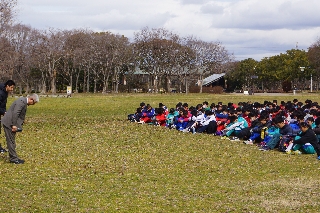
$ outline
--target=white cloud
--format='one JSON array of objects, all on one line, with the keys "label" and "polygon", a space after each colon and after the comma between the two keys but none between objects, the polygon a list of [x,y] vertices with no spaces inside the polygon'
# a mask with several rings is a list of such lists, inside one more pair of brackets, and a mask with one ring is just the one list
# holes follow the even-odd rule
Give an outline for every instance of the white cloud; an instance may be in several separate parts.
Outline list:
[{"label": "white cloud", "polygon": [[312,0],[271,0],[267,1],[255,0],[166,0],[159,1],[153,0],[136,0],[132,1],[122,0],[93,0],[89,1],[79,0],[19,0],[18,3],[20,7],[18,19],[24,24],[40,29],[45,29],[51,27],[61,29],[87,28],[98,31],[108,30],[132,38],[134,32],[140,31],[143,27],[156,28],[163,27],[182,36],[193,35],[206,41],[221,41],[230,52],[234,52],[237,59],[241,60],[248,56],[259,60],[263,57],[275,55],[295,47],[297,42],[300,49],[306,49],[317,40],[320,33],[320,27],[318,21],[320,17],[318,10],[320,6],[320,1]]}]

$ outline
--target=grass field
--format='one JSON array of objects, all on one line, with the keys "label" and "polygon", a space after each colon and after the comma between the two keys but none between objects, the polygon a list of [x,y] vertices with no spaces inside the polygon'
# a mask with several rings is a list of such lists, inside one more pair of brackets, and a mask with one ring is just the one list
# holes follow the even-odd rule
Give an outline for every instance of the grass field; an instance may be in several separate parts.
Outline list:
[{"label": "grass field", "polygon": [[[19,156],[27,162],[22,165],[10,164],[6,154],[0,154],[0,173],[1,181],[0,212],[319,212],[320,208],[319,178],[320,166],[315,155],[288,155],[275,151],[261,152],[255,146],[245,145],[241,142],[226,141],[212,135],[183,133],[161,127],[131,123],[127,119],[127,115],[134,112],[140,102],[149,103],[155,107],[161,102],[172,108],[180,101],[195,105],[206,100],[210,103],[221,101],[226,104],[230,102],[248,101],[281,100],[292,100],[296,98],[302,101],[309,99],[320,102],[319,96],[260,96],[191,94],[155,95],[140,94],[136,95],[125,94],[113,95],[75,95],[71,98],[57,98],[43,97],[38,104],[29,107],[23,132],[17,135],[17,151]],[[6,143],[2,130],[1,143]],[[8,107],[15,98],[9,98]]]}]

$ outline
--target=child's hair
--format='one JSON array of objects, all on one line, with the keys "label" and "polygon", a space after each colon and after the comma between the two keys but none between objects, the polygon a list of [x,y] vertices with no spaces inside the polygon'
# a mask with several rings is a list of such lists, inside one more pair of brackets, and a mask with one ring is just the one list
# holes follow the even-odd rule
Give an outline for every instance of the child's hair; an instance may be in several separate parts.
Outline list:
[{"label": "child's hair", "polygon": [[309,121],[314,122],[314,118],[313,117],[309,117],[305,120]]},{"label": "child's hair", "polygon": [[209,116],[213,114],[214,113],[210,110],[206,110],[205,113],[206,116]]},{"label": "child's hair", "polygon": [[236,115],[232,115],[228,117],[228,118],[230,122],[231,123],[235,122],[238,118]]},{"label": "child's hair", "polygon": [[249,118],[255,117],[259,116],[254,112],[250,112],[248,115]]},{"label": "child's hair", "polygon": [[162,108],[156,108],[155,111],[156,114],[163,114],[164,113],[164,109]]},{"label": "child's hair", "polygon": [[188,111],[187,110],[183,110],[183,114],[184,116],[188,116]]},{"label": "child's hair", "polygon": [[196,109],[198,110],[202,108],[204,106],[201,104],[197,104]]},{"label": "child's hair", "polygon": [[190,112],[192,116],[197,116],[198,112],[198,110],[194,109],[190,111]]},{"label": "child's hair", "polygon": [[234,115],[238,112],[237,111],[233,109],[229,109],[229,113],[230,115]]},{"label": "child's hair", "polygon": [[310,115],[316,115],[318,111],[317,109],[311,109],[309,112]]},{"label": "child's hair", "polygon": [[276,116],[274,119],[274,123],[276,124],[284,122],[284,118],[281,116]]},{"label": "child's hair", "polygon": [[142,108],[140,107],[139,106],[136,110],[137,113],[141,113],[142,112]]},{"label": "child's hair", "polygon": [[298,125],[301,127],[306,127],[310,128],[310,127],[306,122],[302,122]]},{"label": "child's hair", "polygon": [[257,119],[260,121],[264,120],[268,120],[269,116],[268,118],[268,114],[267,116],[264,112],[264,114],[260,114],[260,117]]},{"label": "child's hair", "polygon": [[300,121],[304,121],[304,116],[302,114],[298,114],[300,115],[297,115],[297,120]]},{"label": "child's hair", "polygon": [[242,113],[242,108],[241,107],[237,107],[236,109],[237,113],[240,112],[238,113]]},{"label": "child's hair", "polygon": [[204,105],[208,105],[209,103],[206,101],[203,102]]},{"label": "child's hair", "polygon": [[175,109],[174,108],[170,108],[169,113],[173,114],[175,111]]}]

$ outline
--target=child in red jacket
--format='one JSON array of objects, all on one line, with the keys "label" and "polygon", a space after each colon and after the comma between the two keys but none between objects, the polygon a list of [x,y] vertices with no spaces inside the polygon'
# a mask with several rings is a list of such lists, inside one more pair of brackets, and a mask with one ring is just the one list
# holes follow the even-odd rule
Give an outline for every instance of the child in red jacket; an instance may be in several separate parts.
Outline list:
[{"label": "child in red jacket", "polygon": [[163,108],[158,108],[156,109],[155,124],[161,126],[166,126],[166,116],[165,109]]}]

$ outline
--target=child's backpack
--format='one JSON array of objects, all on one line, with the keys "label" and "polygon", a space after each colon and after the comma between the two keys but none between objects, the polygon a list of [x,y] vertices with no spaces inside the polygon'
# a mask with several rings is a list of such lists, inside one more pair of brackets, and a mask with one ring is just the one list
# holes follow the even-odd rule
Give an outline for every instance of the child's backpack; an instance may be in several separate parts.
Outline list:
[{"label": "child's backpack", "polygon": [[286,135],[282,136],[281,135],[278,147],[278,150],[281,152],[285,152],[288,146],[289,146],[289,142],[292,140],[292,136]]},{"label": "child's backpack", "polygon": [[294,123],[291,123],[290,125],[293,131],[293,135],[297,135],[301,130],[298,124]]},{"label": "child's backpack", "polygon": [[266,134],[265,134],[267,130],[268,132],[268,128],[267,127],[263,127],[261,130],[260,137],[261,135],[261,138],[262,142],[265,138]]}]

